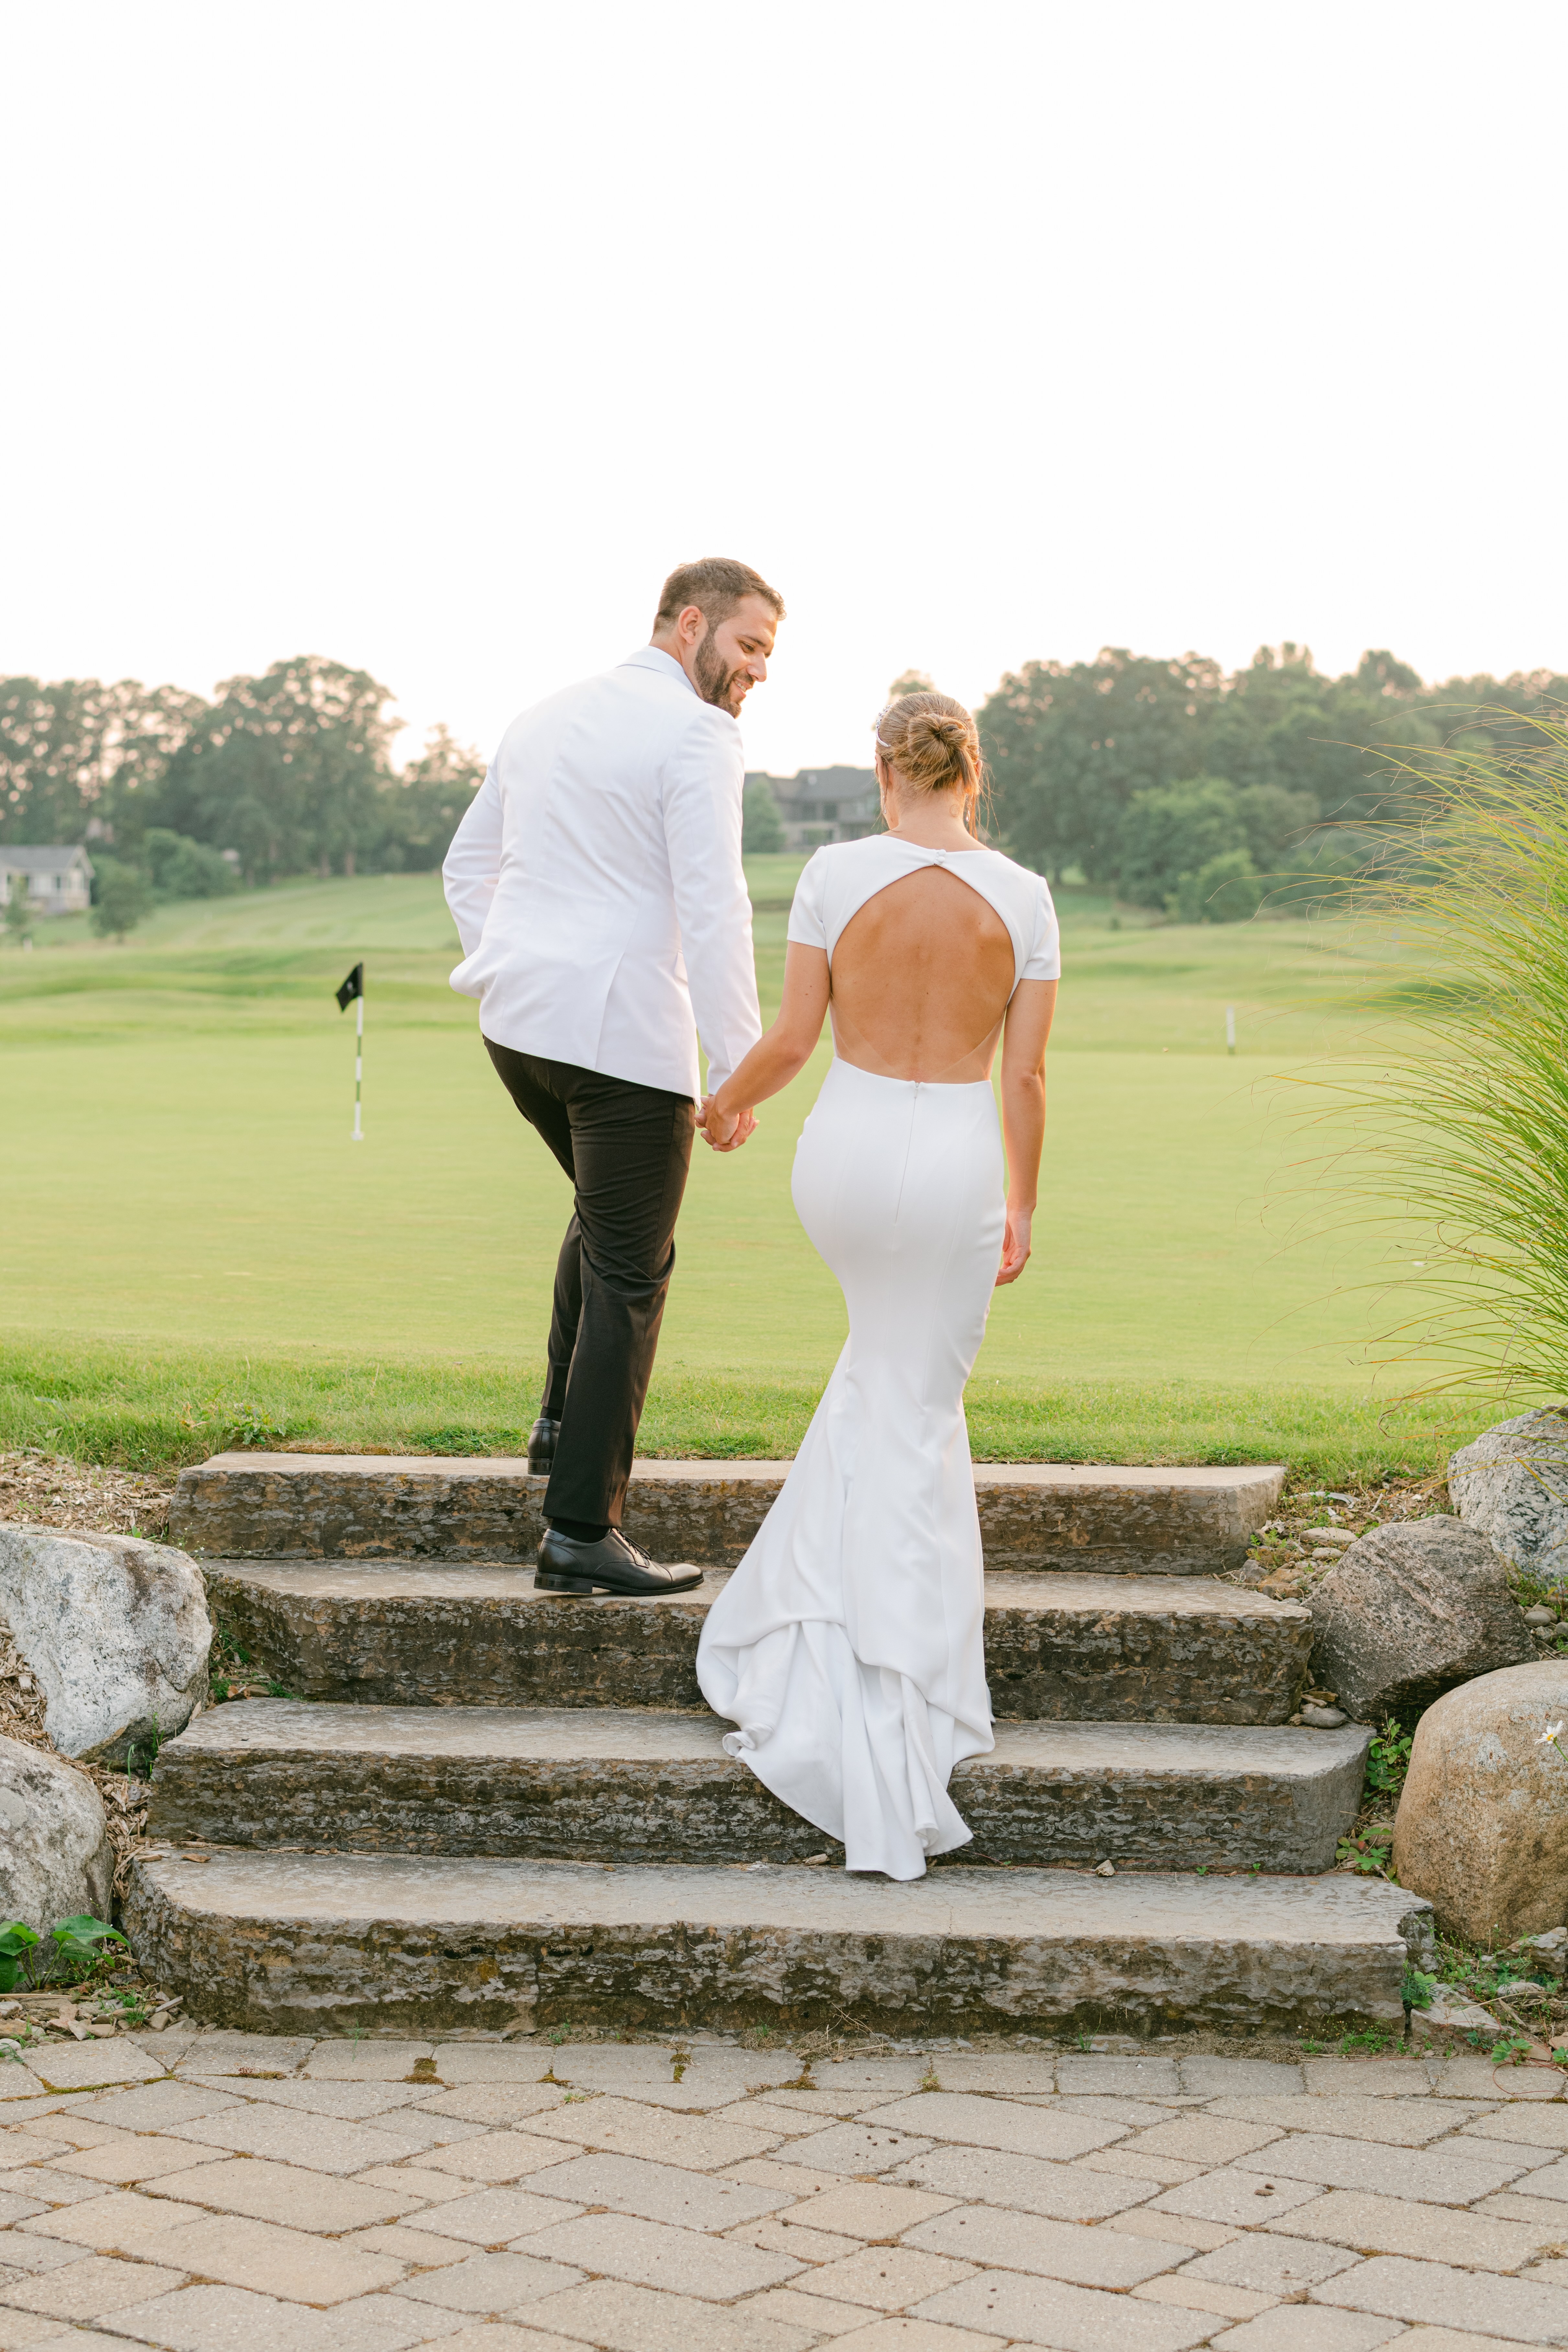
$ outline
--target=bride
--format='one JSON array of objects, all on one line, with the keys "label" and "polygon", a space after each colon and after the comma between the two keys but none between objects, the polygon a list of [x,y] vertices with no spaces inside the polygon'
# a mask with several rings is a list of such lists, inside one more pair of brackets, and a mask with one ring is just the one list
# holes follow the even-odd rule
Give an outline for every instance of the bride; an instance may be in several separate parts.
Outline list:
[{"label": "bride", "polygon": [[[961,1393],[982,1339],[992,1286],[1016,1280],[1028,1262],[1044,1118],[1043,1060],[1060,970],[1057,922],[1045,880],[980,845],[972,831],[982,771],[974,721],[950,697],[923,691],[899,697],[877,721],[876,772],[887,833],[817,850],[804,869],[793,901],[780,1015],[703,1110],[706,1139],[725,1150],[749,1129],[749,1108],[788,1085],[811,1055],[831,1012],[835,1055],[796,1150],[792,1197],[807,1234],[844,1288],[851,1333],[776,1504],[706,1619],[696,1669],[708,1704],[740,1727],[724,1741],[791,1809],[844,1844],[847,1868],[910,1880],[971,1835],[946,1792],[954,1765],[994,1746],[984,1661],[981,1543]],[[989,1074],[1000,1039],[1001,1137]]]}]

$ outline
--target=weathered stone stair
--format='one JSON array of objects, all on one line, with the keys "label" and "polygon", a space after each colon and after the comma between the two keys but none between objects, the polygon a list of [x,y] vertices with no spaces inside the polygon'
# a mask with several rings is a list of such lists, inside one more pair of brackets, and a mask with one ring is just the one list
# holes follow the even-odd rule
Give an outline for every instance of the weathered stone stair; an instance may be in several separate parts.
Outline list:
[{"label": "weathered stone stair", "polygon": [[[694,1665],[702,1622],[722,1580],[715,1574],[691,1593],[650,1602],[536,1593],[531,1570],[515,1566],[221,1560],[205,1563],[212,1605],[246,1650],[291,1692],[313,1700],[425,1705],[702,1707]],[[1307,1610],[1207,1580],[1018,1575],[987,1577],[987,1654],[994,1711],[1002,1717],[1284,1724],[1307,1670],[1312,1629]]]},{"label": "weathered stone stair", "polygon": [[174,1539],[204,1554],[214,1613],[289,1697],[225,1705],[162,1749],[153,1784],[152,1834],[191,1850],[141,1863],[126,1916],[141,1957],[203,2016],[275,2030],[489,2031],[559,2019],[647,2025],[852,2022],[884,2031],[1277,2026],[1336,2017],[1397,2017],[1402,1970],[1430,1936],[1424,1906],[1386,1885],[1320,1878],[1356,1807],[1367,1734],[1288,1728],[1312,1643],[1307,1612],[1218,1581],[1278,1497],[1279,1471],[986,1468],[977,1474],[987,1558],[987,1650],[998,1744],[955,1775],[954,1794],[976,1843],[912,1887],[847,1876],[824,1842],[725,1753],[693,1674],[703,1615],[774,1495],[787,1465],[645,1464],[634,1479],[626,1524],[657,1555],[710,1565],[701,1589],[656,1604],[538,1595],[529,1568],[543,1485],[514,1462],[239,1454],[220,1456],[181,1478]]},{"label": "weathered stone stair", "polygon": [[[532,1561],[542,1532],[540,1507],[546,1482],[513,1461],[460,1457],[321,1456],[244,1451],[221,1454],[181,1475],[174,1507],[173,1541],[206,1556]],[[1128,1574],[1218,1574],[1243,1564],[1249,1537],[1270,1513],[1283,1481],[1278,1467],[1159,1469],[1041,1465],[977,1465],[975,1473],[988,1568]],[[626,1534],[657,1558],[732,1568],[747,1548],[784,1480],[788,1463],[644,1461],[634,1465],[624,1517]]]},{"label": "weathered stone stair", "polygon": [[[340,1851],[643,1863],[795,1861],[824,1853],[824,1835],[781,1804],[721,1743],[725,1727],[707,1712],[315,1706],[265,1700],[225,1706],[204,1716],[162,1754],[155,1820],[159,1834],[260,1849],[329,1843]],[[1366,1734],[1355,1727],[1331,1733],[1092,1723],[999,1724],[995,1752],[959,1765],[951,1788],[977,1843],[963,1857],[1030,1865],[1065,1860],[1305,1872],[1325,1870],[1361,1790]]]}]

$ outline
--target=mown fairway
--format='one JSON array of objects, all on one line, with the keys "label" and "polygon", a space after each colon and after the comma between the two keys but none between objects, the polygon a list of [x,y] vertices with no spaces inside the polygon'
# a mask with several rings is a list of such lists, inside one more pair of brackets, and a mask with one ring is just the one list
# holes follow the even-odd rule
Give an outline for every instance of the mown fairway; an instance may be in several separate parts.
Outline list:
[{"label": "mown fairway", "polygon": [[[445,986],[456,945],[434,876],[312,883],[162,909],[122,947],[92,940],[77,918],[40,928],[37,950],[0,950],[0,1328],[7,1343],[0,1442],[194,1456],[246,1410],[299,1436],[378,1444],[503,1444],[534,1409],[555,1251],[569,1208],[566,1181],[504,1097],[477,1038],[475,1006]],[[1378,1461],[1425,1462],[1487,1415],[1447,1403],[1381,1413],[1411,1376],[1373,1376],[1365,1343],[1394,1320],[1411,1249],[1341,1223],[1314,1169],[1333,1136],[1300,1129],[1301,1076],[1365,1045],[1399,1000],[1394,951],[1334,923],[1113,929],[1105,902],[1070,894],[1063,910],[1068,975],[1051,1061],[1051,1118],[1035,1258],[1022,1283],[998,1295],[969,1400],[977,1452],[1119,1456],[1291,1454],[1337,1475]],[[788,1192],[793,1147],[827,1048],[739,1155],[718,1160],[698,1145],[645,1441],[649,1449],[768,1451],[791,1446],[843,1336],[841,1294],[796,1225]],[[765,1009],[777,993],[794,859],[759,859],[751,871]],[[330,992],[360,955],[368,962],[365,1144],[350,1145],[352,1026]],[[1225,1052],[1226,1005],[1236,1005],[1240,1051]]]}]

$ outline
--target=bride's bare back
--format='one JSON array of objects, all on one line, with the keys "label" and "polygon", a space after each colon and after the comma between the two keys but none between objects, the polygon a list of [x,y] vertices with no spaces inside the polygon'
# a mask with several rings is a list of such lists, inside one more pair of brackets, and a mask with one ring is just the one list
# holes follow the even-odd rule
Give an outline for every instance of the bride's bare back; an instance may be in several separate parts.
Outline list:
[{"label": "bride's bare back", "polygon": [[806,1065],[830,1011],[839,1059],[885,1080],[938,1087],[985,1084],[1000,1038],[999,1105],[1007,1162],[1007,1222],[998,1284],[1015,1281],[1027,1264],[1044,1122],[1044,1057],[1057,991],[1056,921],[1044,882],[995,857],[977,876],[1004,889],[1019,919],[1018,942],[988,896],[965,878],[959,858],[989,856],[976,845],[973,820],[980,777],[980,751],[973,718],[951,698],[925,689],[894,698],[877,721],[876,772],[884,820],[905,849],[924,853],[917,866],[876,888],[841,923],[827,904],[854,897],[858,875],[888,868],[876,839],[831,849],[830,868],[809,865],[792,912],[779,1016],[704,1105],[703,1124],[709,1144],[725,1152],[740,1147],[756,1123],[753,1107],[779,1091]]},{"label": "bride's bare back", "polygon": [[966,1084],[988,1079],[1015,979],[1014,944],[1001,918],[976,888],[939,866],[920,868],[876,892],[852,918],[838,940],[831,960],[830,1005],[836,1051],[841,1059],[880,1076],[932,1083]]}]

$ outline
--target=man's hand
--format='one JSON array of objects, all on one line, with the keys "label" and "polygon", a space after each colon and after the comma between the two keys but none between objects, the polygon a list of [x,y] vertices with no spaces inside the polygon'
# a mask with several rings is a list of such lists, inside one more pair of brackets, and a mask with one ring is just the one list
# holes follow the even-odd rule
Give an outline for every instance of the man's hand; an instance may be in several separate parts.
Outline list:
[{"label": "man's hand", "polygon": [[1022,1273],[1030,1255],[1032,1210],[1011,1207],[1007,1208],[1004,1244],[995,1286],[999,1286],[1015,1281]]},{"label": "man's hand", "polygon": [[699,1119],[706,1140],[714,1150],[727,1152],[739,1149],[755,1130],[758,1122],[750,1108],[736,1113],[722,1114],[716,1108],[716,1096],[708,1096],[700,1106]]}]

